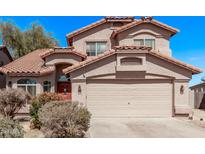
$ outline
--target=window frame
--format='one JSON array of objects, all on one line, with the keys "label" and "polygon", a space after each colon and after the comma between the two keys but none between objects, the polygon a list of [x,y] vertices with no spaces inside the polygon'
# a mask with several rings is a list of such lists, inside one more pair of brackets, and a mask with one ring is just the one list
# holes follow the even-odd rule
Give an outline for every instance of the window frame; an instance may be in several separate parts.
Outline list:
[{"label": "window frame", "polygon": [[[43,92],[51,92],[51,86],[52,88],[51,84],[51,81],[49,81],[45,80],[44,82],[43,80]],[[45,90],[45,88],[48,88],[48,90]],[[46,84],[46,82],[47,82],[47,83]]]},{"label": "window frame", "polygon": [[[94,51],[95,55],[93,56],[96,56],[100,54],[101,54],[107,50],[107,41],[86,41],[86,53],[88,56],[92,56],[94,55],[90,55],[88,54],[92,52],[88,52],[87,47],[88,44],[90,43],[94,43],[95,45],[95,53]],[[99,52],[100,50],[98,52],[98,46],[100,45],[97,45],[101,43],[104,43],[105,47],[105,51],[101,52]]]},{"label": "window frame", "polygon": [[[33,96],[36,96],[37,87],[37,83],[36,80],[30,79],[20,79],[17,81],[17,88],[21,88]],[[34,94],[30,93],[28,89],[29,89],[29,87],[35,88]],[[36,83],[18,83],[19,82],[21,81],[31,81]]]},{"label": "window frame", "polygon": [[154,46],[151,48],[155,50],[156,48],[156,39],[152,38],[141,38],[137,39],[134,39],[134,44],[136,44],[135,41],[139,40],[137,41],[141,40],[139,41],[143,40],[143,46],[146,46],[146,40],[152,40],[153,41],[152,45]]}]

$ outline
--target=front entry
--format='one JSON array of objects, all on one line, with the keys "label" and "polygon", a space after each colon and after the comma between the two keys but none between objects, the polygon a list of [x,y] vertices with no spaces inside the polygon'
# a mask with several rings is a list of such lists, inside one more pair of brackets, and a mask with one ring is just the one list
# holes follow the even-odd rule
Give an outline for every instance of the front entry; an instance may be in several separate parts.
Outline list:
[{"label": "front entry", "polygon": [[62,70],[72,65],[68,64],[65,64],[61,63],[61,64],[56,65],[56,73],[57,89],[57,93],[58,93],[63,96],[64,99],[68,99],[71,100],[71,94],[72,90],[71,87],[71,83],[69,75],[65,75]]},{"label": "front entry", "polygon": [[71,99],[71,83],[69,82],[58,82],[57,88],[57,92],[59,93],[64,97],[66,98],[64,99]]}]

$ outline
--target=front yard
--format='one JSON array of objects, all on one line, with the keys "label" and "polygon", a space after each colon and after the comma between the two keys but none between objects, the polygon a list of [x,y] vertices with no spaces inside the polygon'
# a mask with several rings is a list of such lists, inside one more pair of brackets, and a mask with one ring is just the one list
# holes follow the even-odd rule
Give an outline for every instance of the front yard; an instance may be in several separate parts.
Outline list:
[{"label": "front yard", "polygon": [[[0,111],[1,115],[0,120],[0,137],[5,138],[15,138],[19,137],[32,138],[40,138],[44,137],[51,138],[69,138],[92,137],[104,137],[109,138],[120,137],[129,138],[133,137],[138,138],[175,138],[205,137],[205,128],[199,125],[194,121],[198,120],[200,124],[204,124],[205,112],[201,110],[193,110],[193,120],[189,120],[188,117],[160,118],[91,118],[91,114],[86,107],[76,102],[65,100],[55,93],[44,93],[30,100],[26,93],[20,89],[9,89],[7,90],[0,90]],[[18,111],[29,101],[31,101],[30,112],[30,116],[18,117]]]},{"label": "front yard", "polygon": [[43,138],[44,136],[42,132],[38,129],[30,129],[30,122],[28,121],[21,121],[20,123],[22,127],[23,125],[24,132],[25,130],[24,137],[25,138]]},{"label": "front yard", "polygon": [[[177,117],[173,118],[120,118],[104,118],[92,119],[91,122],[91,127],[86,135],[86,137],[97,138],[204,138],[205,136],[205,128],[201,127],[194,122],[195,121],[190,120],[189,121],[187,117]],[[40,130],[36,129],[30,129],[29,125],[30,125],[29,121],[21,121],[20,123],[24,128],[25,133],[24,136],[26,138],[43,138],[44,136],[42,132]]]},{"label": "front yard", "polygon": [[[6,89],[0,90],[0,138],[12,138],[35,137],[58,138],[81,138],[86,137],[86,133],[89,128],[91,115],[87,108],[77,102],[73,102],[69,100],[65,100],[63,97],[56,93],[43,93],[35,97],[32,97],[22,89],[10,89]],[[29,121],[25,121],[19,112],[28,104],[30,104],[29,111],[29,115],[25,117]]]}]

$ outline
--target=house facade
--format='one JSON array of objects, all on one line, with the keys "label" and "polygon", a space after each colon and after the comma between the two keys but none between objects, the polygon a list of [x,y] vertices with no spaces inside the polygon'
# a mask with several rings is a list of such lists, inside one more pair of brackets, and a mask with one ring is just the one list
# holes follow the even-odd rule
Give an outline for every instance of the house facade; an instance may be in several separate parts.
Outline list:
[{"label": "house facade", "polygon": [[[7,48],[5,47],[7,46],[0,45],[0,67],[1,67],[11,62],[12,60],[13,62],[13,60]],[[5,88],[6,88],[6,75],[4,73],[0,72],[0,89]]]},{"label": "house facade", "polygon": [[0,71],[7,75],[7,87],[18,88],[22,88],[33,95],[37,95],[45,91],[61,93],[67,96],[67,98],[77,101],[88,107],[94,117],[170,117],[176,114],[187,114],[190,112],[189,99],[189,90],[188,83],[194,74],[202,73],[200,69],[175,59],[172,56],[172,52],[170,48],[170,40],[172,36],[176,34],[178,30],[161,22],[157,21],[151,17],[142,17],[140,20],[133,17],[106,17],[101,20],[66,35],[68,47],[64,48],[40,49],[32,52],[22,57],[7,65],[0,68]]}]

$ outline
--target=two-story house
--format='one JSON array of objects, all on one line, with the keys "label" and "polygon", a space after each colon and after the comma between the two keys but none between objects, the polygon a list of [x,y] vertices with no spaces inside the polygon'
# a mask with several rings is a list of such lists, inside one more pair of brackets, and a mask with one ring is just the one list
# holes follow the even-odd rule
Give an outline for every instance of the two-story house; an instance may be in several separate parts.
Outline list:
[{"label": "two-story house", "polygon": [[188,114],[190,110],[189,104],[188,87],[188,83],[193,74],[198,74],[202,70],[175,59],[172,56],[172,52],[170,48],[170,38],[178,32],[178,30],[165,24],[155,20],[151,17],[142,17],[140,20],[133,17],[106,17],[101,20],[82,28],[67,35],[68,47],[64,48],[40,49],[30,53],[1,68],[0,71],[7,75],[7,87],[20,88],[24,89],[33,95],[36,95],[47,91],[52,92],[63,93],[69,96],[73,101],[77,101],[87,106],[91,112],[93,117],[170,117],[176,114]]},{"label": "two-story house", "polygon": [[[11,62],[12,60],[13,62],[13,60],[7,48],[5,47],[7,46],[1,45],[0,46],[0,67],[1,67]],[[6,75],[1,72],[0,73],[0,89],[5,88],[6,88]]]}]

